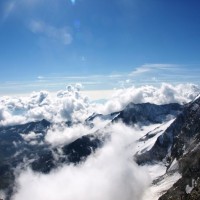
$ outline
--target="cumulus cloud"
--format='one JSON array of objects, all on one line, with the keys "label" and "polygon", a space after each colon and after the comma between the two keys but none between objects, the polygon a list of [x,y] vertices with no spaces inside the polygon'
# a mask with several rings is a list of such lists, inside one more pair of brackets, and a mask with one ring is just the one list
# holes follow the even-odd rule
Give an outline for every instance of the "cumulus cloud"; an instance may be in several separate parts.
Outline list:
[{"label": "cumulus cloud", "polygon": [[30,132],[27,134],[21,134],[21,135],[25,141],[30,142],[38,142],[36,140],[41,137],[42,137],[42,134],[40,133]]},{"label": "cumulus cloud", "polygon": [[197,85],[191,84],[182,84],[174,85],[163,83],[162,85],[156,86],[147,85],[138,87],[134,86],[124,89],[116,90],[111,98],[102,104],[98,103],[91,103],[88,97],[83,95],[81,91],[82,85],[77,83],[75,86],[67,86],[66,90],[58,91],[56,95],[54,95],[46,91],[34,92],[28,97],[0,97],[0,125],[7,125],[20,124],[32,121],[38,121],[44,119],[54,123],[61,122],[65,121],[82,122],[87,118],[94,113],[107,114],[118,111],[122,110],[127,104],[131,102],[136,103],[143,103],[148,102],[156,104],[179,103],[181,104],[186,103],[192,100],[200,93],[200,89]]},{"label": "cumulus cloud", "polygon": [[72,142],[82,136],[87,134],[91,131],[89,127],[84,126],[83,124],[79,124],[75,125],[72,127],[66,127],[66,125],[58,124],[60,125],[55,125],[49,129],[46,136],[45,137],[45,141],[53,146],[58,146],[68,144]]},{"label": "cumulus cloud", "polygon": [[[62,146],[68,144],[85,135],[90,134],[95,134],[99,130],[100,130],[107,126],[111,121],[108,116],[108,119],[97,117],[92,121],[93,126],[92,127],[85,125],[85,123],[72,124],[74,125],[67,128],[65,124],[57,124],[51,125],[53,126],[49,128],[45,137],[45,142],[55,147],[58,146]],[[27,135],[28,137],[29,139],[29,135]]]},{"label": "cumulus cloud", "polygon": [[65,45],[70,45],[73,39],[71,34],[70,33],[69,29],[66,27],[59,28],[49,25],[42,21],[34,20],[32,20],[29,25],[30,30],[34,33],[37,34],[39,34],[59,42]]},{"label": "cumulus cloud", "polygon": [[118,90],[113,94],[112,98],[107,101],[104,105],[99,105],[98,108],[100,113],[108,114],[109,113],[119,111],[123,109],[128,103],[132,102],[137,104],[138,103],[144,103],[148,102],[156,104],[181,103],[180,104],[186,103],[192,100],[200,93],[200,89],[197,85],[191,84],[181,84],[173,85],[166,83],[162,83],[161,85],[157,86],[146,85],[146,86],[135,87],[135,86]]},{"label": "cumulus cloud", "polygon": [[12,200],[38,199],[39,200],[45,199],[52,200],[95,200],[123,200],[137,200],[141,199],[146,188],[148,187],[150,179],[144,170],[139,168],[135,162],[132,159],[133,148],[129,144],[134,142],[136,138],[135,137],[132,129],[120,123],[109,126],[106,131],[111,134],[111,140],[106,143],[104,147],[93,154],[83,163],[79,165],[66,165],[54,171],[47,175],[40,174],[32,172],[30,169],[21,173],[17,180],[17,190]]},{"label": "cumulus cloud", "polygon": [[80,84],[73,86],[68,86],[66,90],[58,91],[56,95],[53,95],[46,91],[34,92],[28,97],[0,97],[0,125],[9,125],[20,124],[33,121],[38,121],[44,119],[48,120],[48,121],[56,123],[56,122],[69,121],[77,122],[86,119],[89,115],[89,109],[88,111],[89,103],[88,98],[81,94],[80,90],[81,86]]}]

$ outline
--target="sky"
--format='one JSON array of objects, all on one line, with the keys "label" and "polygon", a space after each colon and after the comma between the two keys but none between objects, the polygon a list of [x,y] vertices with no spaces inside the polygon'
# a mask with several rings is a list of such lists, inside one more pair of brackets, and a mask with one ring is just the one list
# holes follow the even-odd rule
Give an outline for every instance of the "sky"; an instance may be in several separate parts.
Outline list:
[{"label": "sky", "polygon": [[85,90],[110,90],[134,85],[157,84],[162,82],[179,83],[190,83],[199,84],[200,66],[200,11],[200,2],[197,0],[123,0],[0,0],[0,95],[9,94],[24,93],[43,89],[51,91],[62,89],[69,84],[82,83]]}]

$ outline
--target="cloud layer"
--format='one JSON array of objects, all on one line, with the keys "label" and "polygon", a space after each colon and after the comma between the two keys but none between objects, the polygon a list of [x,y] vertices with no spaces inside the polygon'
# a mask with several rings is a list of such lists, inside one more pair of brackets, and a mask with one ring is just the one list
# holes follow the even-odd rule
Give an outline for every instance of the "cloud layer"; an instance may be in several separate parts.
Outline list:
[{"label": "cloud layer", "polygon": [[[148,174],[133,161],[134,149],[135,143],[139,136],[138,130],[133,127],[128,127],[120,122],[106,126],[109,121],[105,121],[98,118],[93,121],[94,127],[92,128],[85,125],[85,119],[93,113],[101,113],[106,114],[121,110],[130,102],[137,103],[152,102],[150,103],[162,104],[175,102],[180,103],[185,103],[191,101],[199,94],[200,90],[196,85],[190,84],[185,84],[173,85],[164,83],[157,87],[153,86],[130,87],[130,88],[115,91],[112,97],[105,104],[90,103],[89,99],[82,95],[80,83],[74,86],[68,85],[64,91],[58,91],[55,96],[46,91],[34,92],[28,97],[15,98],[11,97],[2,97],[0,100],[0,125],[7,125],[17,124],[46,119],[54,123],[45,136],[44,143],[50,144],[49,148],[53,147],[58,149],[63,146],[86,134],[93,133],[97,130],[101,129],[101,134],[109,134],[111,139],[105,143],[103,147],[90,155],[85,162],[75,165],[69,165],[65,164],[47,174],[36,173],[28,168],[20,172],[16,180],[16,190],[11,200],[39,199],[58,200],[103,200],[122,200],[138,200],[142,199],[144,192],[149,185],[150,181]],[[37,138],[41,135],[32,132],[22,136],[27,143],[37,145]],[[81,123],[76,123],[71,127],[63,126],[62,121],[83,122]]]},{"label": "cloud layer", "polygon": [[135,69],[135,71],[133,71],[130,75],[132,76],[148,72],[160,70],[171,70],[176,69],[180,66],[173,64],[145,64]]},{"label": "cloud layer", "polygon": [[99,109],[101,113],[107,114],[113,112],[122,110],[128,103],[132,102],[137,104],[138,103],[144,103],[148,102],[156,104],[160,104],[177,103],[183,104],[188,102],[192,100],[200,93],[200,89],[197,85],[191,84],[182,84],[172,85],[167,83],[163,83],[159,86],[154,86],[148,85],[139,87],[135,87],[135,86],[119,90],[117,90],[114,94],[111,99],[106,102],[105,105],[99,106]]},{"label": "cloud layer", "polygon": [[111,140],[101,149],[87,159],[86,162],[79,165],[66,165],[46,175],[35,173],[30,170],[21,173],[17,180],[17,193],[13,196],[12,200],[23,200],[27,199],[31,200],[36,199],[40,200],[44,199],[53,200],[94,200],[123,200],[140,200],[142,197],[145,190],[148,186],[150,181],[147,174],[143,169],[141,170],[132,160],[133,150],[129,143],[134,143],[136,138],[133,133],[132,129],[122,124],[119,123],[107,128],[106,132],[111,134]]},{"label": "cloud layer", "polygon": [[0,125],[7,125],[20,124],[32,121],[38,121],[44,119],[54,122],[69,121],[73,120],[74,122],[78,121],[82,121],[88,115],[88,111],[87,107],[89,107],[88,98],[80,94],[79,90],[81,89],[79,84],[73,87],[69,85],[66,90],[62,91],[58,91],[56,95],[53,95],[46,91],[34,92],[28,97],[4,97],[0,98]]},{"label": "cloud layer", "polygon": [[39,35],[44,36],[56,41],[60,42],[62,44],[67,45],[71,44],[72,40],[72,35],[70,33],[69,29],[66,27],[61,28],[57,28],[53,26],[47,24],[41,21],[32,20],[30,24],[29,25],[30,30],[34,33]]},{"label": "cloud layer", "polygon": [[48,120],[51,122],[60,122],[65,121],[82,122],[93,113],[111,114],[110,113],[122,110],[127,104],[131,102],[136,103],[143,103],[148,102],[156,104],[179,103],[181,104],[186,103],[194,99],[200,92],[200,90],[198,86],[191,84],[183,84],[173,85],[164,83],[157,87],[148,85],[139,87],[134,86],[126,89],[117,90],[113,92],[113,96],[103,104],[97,103],[90,103],[89,98],[85,96],[81,93],[81,85],[77,84],[74,86],[68,86],[64,91],[58,91],[56,95],[53,95],[47,91],[33,92],[30,96],[26,97],[0,97],[0,125],[6,125],[21,124],[32,121],[38,121],[44,119]]}]

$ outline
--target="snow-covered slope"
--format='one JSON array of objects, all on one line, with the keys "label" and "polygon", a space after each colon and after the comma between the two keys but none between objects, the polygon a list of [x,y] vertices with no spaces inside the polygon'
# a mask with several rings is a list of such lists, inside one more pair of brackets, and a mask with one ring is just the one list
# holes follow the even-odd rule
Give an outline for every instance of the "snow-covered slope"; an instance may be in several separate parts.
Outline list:
[{"label": "snow-covered slope", "polygon": [[164,163],[167,167],[166,173],[158,183],[154,184],[152,188],[158,191],[164,186],[168,185],[172,186],[171,188],[165,187],[165,194],[160,193],[160,200],[166,200],[170,199],[174,200],[179,199],[200,199],[200,179],[199,181],[200,173],[200,119],[200,98],[197,99],[186,105],[185,106],[183,111],[174,121],[157,139],[155,143],[151,148],[141,152],[137,155],[137,159],[138,163],[143,164],[147,163],[151,161],[151,163],[160,162]]},{"label": "snow-covered slope", "polygon": [[[165,130],[172,124],[175,119],[172,119],[166,122],[161,123],[163,124],[158,124],[150,125],[142,128],[146,131],[145,134],[145,135],[138,140],[137,147],[137,154],[141,154],[145,152],[150,150],[152,148],[156,141],[159,136],[162,135]],[[148,130],[150,131],[147,132],[147,130]]]},{"label": "snow-covered slope", "polygon": [[[143,163],[142,168],[146,171],[147,171],[149,175],[151,180],[151,184],[150,186],[145,193],[142,200],[155,200],[159,198],[163,194],[171,187],[172,187],[175,182],[181,178],[181,174],[176,170],[175,171],[176,163],[172,163],[171,168],[169,168],[167,173],[167,168],[166,162],[151,162]],[[142,129],[139,133],[143,136],[137,141],[136,146],[136,152],[135,156],[137,157],[137,156],[149,151],[152,148],[156,141],[158,137],[164,133],[169,126],[173,123],[175,119],[170,120],[161,124],[155,124],[147,126],[142,127]],[[171,173],[168,173],[170,171],[171,169]]]}]

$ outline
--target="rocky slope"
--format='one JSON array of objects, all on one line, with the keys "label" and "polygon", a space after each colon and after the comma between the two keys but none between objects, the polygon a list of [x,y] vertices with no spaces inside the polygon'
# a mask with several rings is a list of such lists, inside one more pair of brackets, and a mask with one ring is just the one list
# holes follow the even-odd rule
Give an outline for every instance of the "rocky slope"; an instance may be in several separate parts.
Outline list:
[{"label": "rocky slope", "polygon": [[136,155],[136,159],[139,164],[144,164],[148,162],[155,162],[162,161],[168,166],[166,174],[171,174],[175,172],[180,173],[182,177],[163,195],[158,199],[162,200],[166,200],[170,199],[175,200],[179,199],[181,200],[185,199],[186,200],[195,200],[200,199],[200,140],[200,97],[194,101],[184,106],[183,113],[179,114],[175,121],[171,124],[163,134],[158,137],[155,143],[152,148],[148,151],[140,155]]},{"label": "rocky slope", "polygon": [[176,183],[174,185],[167,193],[160,198],[160,200],[171,199],[175,200],[176,199],[195,200],[200,199],[200,178],[199,180],[200,174],[200,97],[198,99],[191,103],[187,105],[181,117],[182,119],[182,125],[179,134],[174,135],[174,141],[171,150],[171,154],[170,159],[171,161],[175,159],[177,160],[179,168],[178,169],[182,176],[182,178]]},{"label": "rocky slope", "polygon": [[112,120],[115,122],[116,122],[120,120],[126,124],[128,125],[132,125],[138,123],[144,125],[148,125],[154,123],[161,123],[174,117],[179,113],[182,111],[182,106],[178,104],[174,103],[162,105],[151,104],[149,103],[138,104],[130,103],[125,108],[125,109],[120,112],[119,113],[117,117]]}]

